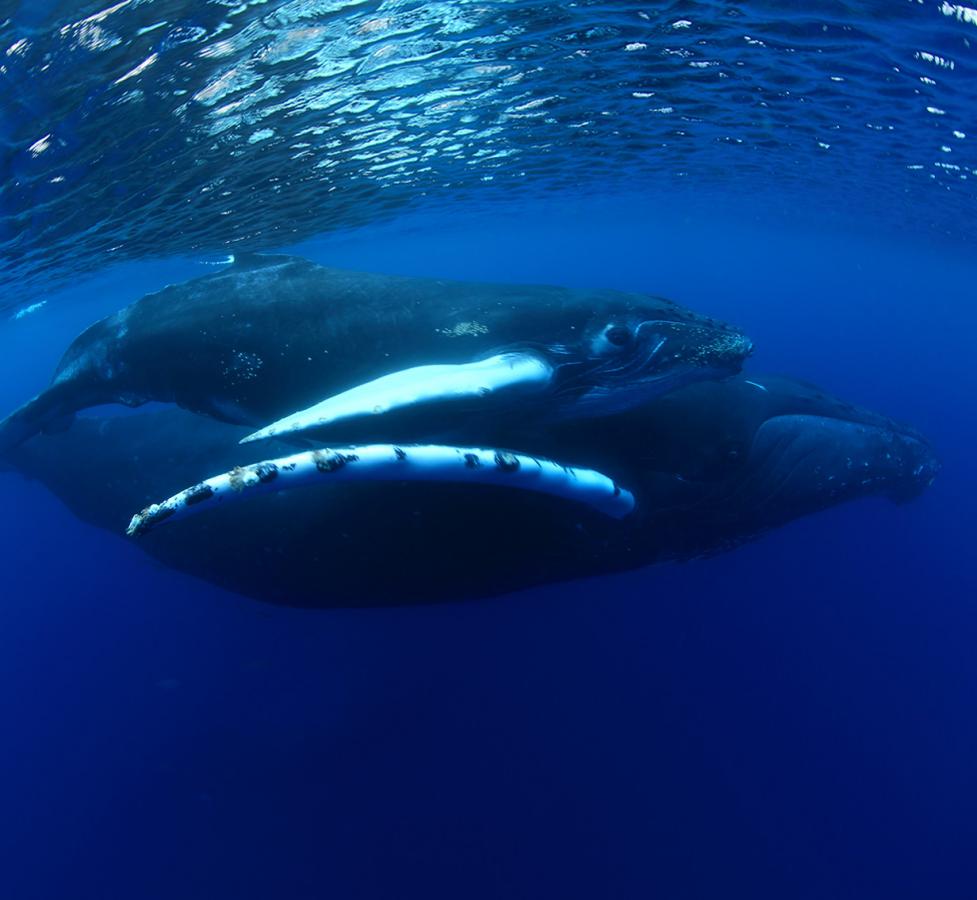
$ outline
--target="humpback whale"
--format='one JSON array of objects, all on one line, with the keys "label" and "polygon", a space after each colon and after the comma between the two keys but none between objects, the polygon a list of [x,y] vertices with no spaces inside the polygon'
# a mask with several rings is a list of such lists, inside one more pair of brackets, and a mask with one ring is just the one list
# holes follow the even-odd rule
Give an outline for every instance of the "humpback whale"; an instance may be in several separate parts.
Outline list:
[{"label": "humpback whale", "polygon": [[48,388],[0,423],[0,453],[41,431],[57,430],[83,408],[112,402],[134,406],[160,400],[225,422],[253,427],[244,440],[313,434],[318,437],[442,438],[456,423],[497,418],[549,422],[613,415],[692,381],[733,375],[751,350],[750,341],[737,330],[657,297],[606,290],[574,290],[558,287],[480,284],[331,270],[297,257],[248,255],[222,271],[152,293],[86,329],[67,349]]},{"label": "humpback whale", "polygon": [[[633,510],[615,516],[591,502],[573,503],[545,491],[508,489],[505,470],[487,480],[463,477],[481,470],[458,465],[450,482],[337,478],[345,467],[325,454],[322,469],[292,490],[283,478],[261,483],[262,490],[229,487],[223,503],[210,497],[187,516],[147,530],[135,545],[168,566],[258,600],[300,607],[370,606],[460,600],[494,595],[539,584],[620,571],[668,560],[685,560],[725,550],[794,519],[852,499],[876,495],[902,503],[921,493],[935,478],[940,465],[927,441],[908,426],[833,398],[813,386],[789,378],[751,375],[718,382],[698,382],[606,417],[598,428],[583,420],[567,419],[522,437],[536,458],[557,457],[573,470],[603,473],[633,494]],[[79,418],[72,430],[31,439],[7,454],[7,464],[46,485],[82,520],[121,535],[134,513],[220,472],[242,478],[240,440],[249,430],[174,409],[108,418]],[[295,445],[274,438],[260,448],[270,457],[294,454]],[[502,439],[505,423],[487,423],[486,440]],[[395,467],[403,462],[388,454],[385,464]]]}]

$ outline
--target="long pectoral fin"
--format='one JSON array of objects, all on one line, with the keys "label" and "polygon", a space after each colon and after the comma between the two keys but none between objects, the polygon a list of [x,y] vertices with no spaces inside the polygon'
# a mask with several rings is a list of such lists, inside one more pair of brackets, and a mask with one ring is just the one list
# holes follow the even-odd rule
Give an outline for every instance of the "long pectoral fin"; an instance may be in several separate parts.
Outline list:
[{"label": "long pectoral fin", "polygon": [[127,531],[128,535],[141,535],[161,523],[261,493],[309,485],[342,482],[404,481],[474,483],[521,489],[551,495],[586,505],[612,518],[623,518],[635,508],[634,497],[608,477],[594,470],[564,466],[553,461],[501,450],[431,445],[419,446],[369,445],[337,449],[318,449],[242,467],[208,479],[138,513],[132,519]]},{"label": "long pectoral fin", "polygon": [[553,378],[553,368],[540,357],[529,353],[505,353],[472,363],[453,365],[429,365],[404,369],[357,386],[306,409],[290,415],[244,438],[241,443],[277,437],[309,429],[324,427],[341,421],[450,400],[485,397],[509,391],[544,388]]}]

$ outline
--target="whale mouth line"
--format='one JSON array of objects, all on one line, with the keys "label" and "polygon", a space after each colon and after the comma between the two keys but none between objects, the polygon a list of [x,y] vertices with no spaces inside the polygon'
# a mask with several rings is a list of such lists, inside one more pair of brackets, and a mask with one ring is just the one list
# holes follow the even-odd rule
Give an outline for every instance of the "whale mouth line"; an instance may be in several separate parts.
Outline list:
[{"label": "whale mouth line", "polygon": [[500,449],[431,445],[370,444],[336,448],[320,448],[243,466],[206,479],[158,503],[154,503],[133,516],[126,534],[139,537],[162,523],[260,494],[323,483],[392,481],[480,484],[523,490],[571,501],[614,519],[624,519],[637,508],[634,495],[605,474],[592,469],[561,464],[550,459]]}]

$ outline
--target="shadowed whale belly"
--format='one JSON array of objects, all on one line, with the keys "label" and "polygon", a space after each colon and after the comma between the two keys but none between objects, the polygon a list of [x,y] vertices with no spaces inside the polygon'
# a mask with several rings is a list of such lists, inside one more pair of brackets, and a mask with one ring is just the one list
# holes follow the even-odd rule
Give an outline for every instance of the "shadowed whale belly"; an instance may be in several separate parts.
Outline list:
[{"label": "shadowed whale belly", "polygon": [[[542,438],[538,451],[607,474],[632,492],[636,509],[624,518],[613,518],[583,503],[568,504],[563,496],[461,481],[312,481],[306,487],[248,495],[172,522],[139,538],[139,547],[166,564],[238,592],[272,603],[317,607],[379,605],[456,600],[491,595],[550,582],[617,571],[671,559],[687,559],[725,549],[793,519],[857,497],[881,495],[902,501],[924,490],[940,468],[930,448],[917,433],[882,416],[844,404],[789,378],[755,377],[696,384],[609,420],[599,429],[587,423],[568,423]],[[173,410],[105,420],[82,419],[66,434],[38,437],[12,453],[11,461],[22,473],[41,480],[85,520],[120,534],[136,512],[210,476],[256,459],[236,443],[248,431]],[[260,448],[276,457],[295,453],[288,445],[274,442]]]}]

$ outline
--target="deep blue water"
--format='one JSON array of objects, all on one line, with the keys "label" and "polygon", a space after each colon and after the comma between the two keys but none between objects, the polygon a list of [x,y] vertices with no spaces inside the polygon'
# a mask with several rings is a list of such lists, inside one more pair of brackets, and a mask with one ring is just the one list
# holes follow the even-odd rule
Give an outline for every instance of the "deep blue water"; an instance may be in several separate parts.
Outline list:
[{"label": "deep blue water", "polygon": [[[726,555],[475,602],[388,610],[309,612],[268,607],[161,568],[125,539],[81,525],[40,485],[0,472],[0,897],[23,898],[619,897],[968,898],[977,895],[977,616],[974,334],[972,150],[975,17],[953,4],[810,4],[802,16],[789,4],[663,3],[636,21],[629,6],[582,4],[554,20],[540,4],[504,4],[521,27],[504,52],[542,75],[520,98],[492,94],[480,121],[438,120],[448,133],[474,125],[517,156],[494,174],[526,186],[483,192],[478,179],[423,173],[414,157],[392,194],[347,214],[325,204],[329,186],[316,175],[274,191],[261,179],[287,149],[247,139],[258,127],[291,128],[282,109],[230,128],[244,154],[227,156],[226,178],[250,197],[240,218],[194,202],[182,215],[173,198],[209,183],[214,162],[193,121],[167,125],[167,141],[187,140],[179,189],[133,139],[172,113],[149,101],[163,74],[143,83],[144,99],[112,104],[91,86],[120,76],[81,57],[73,82],[90,104],[4,64],[22,102],[1,98],[11,163],[3,178],[5,307],[48,301],[31,315],[0,321],[0,409],[8,410],[44,386],[64,346],[91,321],[165,284],[196,276],[236,242],[291,249],[323,263],[372,271],[632,289],[658,293],[743,326],[758,347],[748,370],[786,372],[915,425],[935,444],[945,468],[930,490],[909,505],[864,500],[798,521]],[[617,86],[677,91],[674,72],[637,72],[635,59],[672,41],[671,23],[688,20],[701,30],[689,50],[735,68],[743,37],[796,44],[749,72],[749,90],[726,95],[697,80],[681,84],[681,102],[701,105],[683,152],[660,148],[660,127],[638,117],[623,129],[594,127],[592,141],[569,147],[557,134],[583,103],[616,111]],[[153,65],[192,94],[214,79],[169,32],[232,22],[260,87],[270,77],[253,42],[270,41],[289,9],[338,28],[344,16],[408,14],[409,5],[177,4],[141,3],[112,14],[144,17],[113,28],[122,39],[105,53],[188,53]],[[42,207],[24,136],[53,108],[75,137],[64,146],[81,193]],[[557,33],[584,33],[591,21],[601,45],[649,44],[594,66],[599,78],[546,64]],[[37,45],[69,38],[58,3],[2,8]],[[553,81],[570,100],[553,122],[509,124],[497,109],[548,95]],[[809,102],[765,123],[769,144],[756,137],[754,90],[803,93]],[[794,137],[807,121],[827,129],[835,101],[842,134],[824,157]],[[362,152],[343,132],[333,148],[339,185],[364,176]],[[365,103],[322,125],[364,128]],[[274,96],[297,97],[301,72],[288,67]],[[468,49],[438,50],[435,82]],[[146,33],[149,49],[128,38],[155,18],[177,23]],[[756,152],[714,139],[720,123]],[[956,62],[953,69],[913,57],[918,49]],[[446,22],[464,4],[423,7]],[[870,108],[895,137],[864,127]],[[476,37],[503,31],[493,19],[479,20]],[[141,196],[134,183],[157,185],[162,197]],[[887,83],[894,61],[912,74]],[[469,149],[439,161],[464,167]],[[390,101],[406,89],[377,83]],[[317,119],[304,109],[299,130]]]}]

